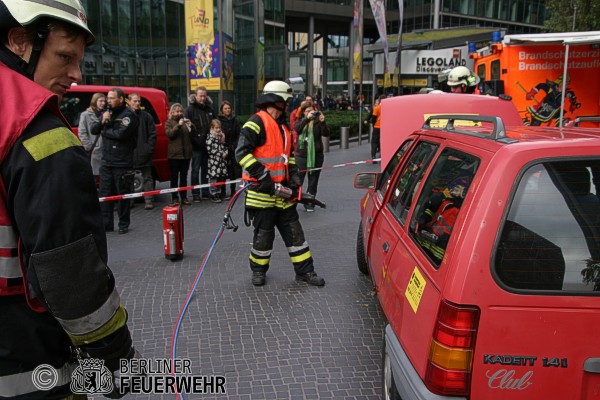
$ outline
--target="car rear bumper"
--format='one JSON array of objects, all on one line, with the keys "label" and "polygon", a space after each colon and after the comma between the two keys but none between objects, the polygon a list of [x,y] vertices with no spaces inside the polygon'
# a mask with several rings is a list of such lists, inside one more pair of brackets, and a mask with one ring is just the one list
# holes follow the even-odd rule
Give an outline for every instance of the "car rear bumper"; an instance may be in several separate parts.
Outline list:
[{"label": "car rear bumper", "polygon": [[408,358],[390,324],[386,325],[385,335],[386,345],[397,390],[403,400],[467,400],[463,397],[457,397],[439,396],[429,391]]}]

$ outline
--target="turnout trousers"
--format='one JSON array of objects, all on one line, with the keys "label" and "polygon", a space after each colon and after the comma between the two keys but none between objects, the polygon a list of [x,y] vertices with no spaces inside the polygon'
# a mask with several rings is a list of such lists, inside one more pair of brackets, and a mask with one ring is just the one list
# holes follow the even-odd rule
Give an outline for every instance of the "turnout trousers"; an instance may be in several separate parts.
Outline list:
[{"label": "turnout trousers", "polygon": [[278,230],[284,242],[295,270],[296,274],[302,274],[314,271],[313,259],[301,225],[299,221],[299,217],[296,209],[296,205],[285,209],[274,207],[262,209],[247,209],[253,224],[254,230],[253,244],[250,254],[250,267],[252,271],[261,272],[265,272],[269,269],[270,261],[275,235],[275,227]]}]

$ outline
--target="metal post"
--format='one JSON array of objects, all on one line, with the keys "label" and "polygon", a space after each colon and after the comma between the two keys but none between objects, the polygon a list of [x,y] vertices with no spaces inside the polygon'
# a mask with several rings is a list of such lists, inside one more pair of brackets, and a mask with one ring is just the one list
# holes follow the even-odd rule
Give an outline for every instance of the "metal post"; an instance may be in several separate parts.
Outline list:
[{"label": "metal post", "polygon": [[340,148],[343,149],[348,149],[349,145],[349,138],[350,128],[348,127],[341,127],[340,130]]},{"label": "metal post", "polygon": [[323,152],[325,153],[329,152],[329,150],[330,142],[329,137],[322,137],[323,148]]}]

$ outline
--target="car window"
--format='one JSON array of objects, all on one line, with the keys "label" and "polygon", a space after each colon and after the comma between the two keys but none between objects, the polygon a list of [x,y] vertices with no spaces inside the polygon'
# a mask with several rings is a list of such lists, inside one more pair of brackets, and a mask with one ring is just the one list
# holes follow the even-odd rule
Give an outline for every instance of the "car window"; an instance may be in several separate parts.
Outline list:
[{"label": "car window", "polygon": [[382,173],[378,181],[378,185],[377,189],[383,199],[389,187],[392,176],[397,166],[404,155],[414,140],[410,139],[403,144],[392,158],[385,169]]},{"label": "car window", "polygon": [[89,107],[93,93],[85,93],[67,92],[63,97],[60,104],[60,111],[72,127],[77,127],[79,124],[79,118],[81,113]]},{"label": "car window", "polygon": [[[63,97],[60,104],[60,110],[72,127],[77,127],[79,123],[80,114],[88,108],[94,93],[90,92],[67,92]],[[147,98],[141,96],[141,109],[149,112],[152,116],[155,124],[160,124],[160,122],[156,112]]]},{"label": "car window", "polygon": [[415,148],[396,180],[393,187],[393,192],[388,203],[388,207],[402,225],[404,225],[415,193],[418,189],[422,177],[439,146],[428,142],[422,142],[417,144]]},{"label": "car window", "polygon": [[453,227],[480,163],[480,159],[470,154],[451,148],[445,148],[440,154],[434,164],[430,174],[427,178],[415,207],[409,228],[409,233],[427,256],[439,267],[444,256],[446,248],[453,231]]},{"label": "car window", "polygon": [[523,173],[513,198],[496,247],[493,268],[497,279],[509,288],[532,291],[567,291],[578,293],[600,293],[600,209],[599,188],[595,185],[600,184],[600,160],[581,160],[577,161],[550,161],[531,166]]}]

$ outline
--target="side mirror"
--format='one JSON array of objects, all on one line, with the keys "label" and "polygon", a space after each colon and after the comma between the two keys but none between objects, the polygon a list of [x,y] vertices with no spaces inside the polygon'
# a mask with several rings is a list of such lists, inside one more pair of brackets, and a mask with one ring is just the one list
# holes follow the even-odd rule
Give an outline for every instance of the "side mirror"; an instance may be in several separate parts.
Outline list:
[{"label": "side mirror", "polygon": [[379,174],[375,172],[366,172],[362,173],[355,174],[354,183],[354,189],[371,189],[375,188],[377,183],[377,179]]}]

